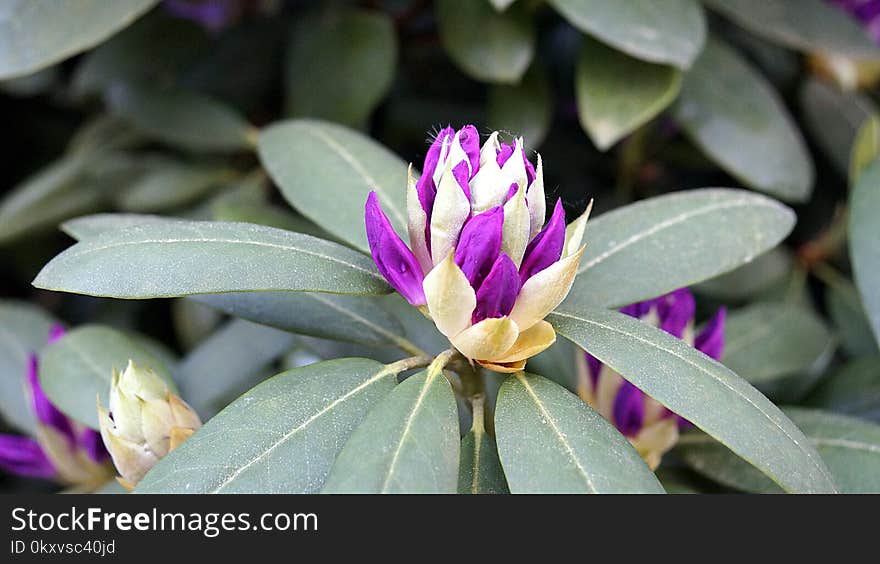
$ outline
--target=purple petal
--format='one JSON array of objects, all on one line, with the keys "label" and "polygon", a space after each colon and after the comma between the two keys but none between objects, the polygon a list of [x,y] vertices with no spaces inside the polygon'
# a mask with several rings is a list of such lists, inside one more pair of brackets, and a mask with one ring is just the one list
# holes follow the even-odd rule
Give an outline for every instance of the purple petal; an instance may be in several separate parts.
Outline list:
[{"label": "purple petal", "polygon": [[520,269],[520,279],[523,284],[532,276],[552,265],[560,259],[565,240],[565,214],[560,198],[556,204],[553,214],[548,223],[527,246]]},{"label": "purple petal", "polygon": [[518,192],[519,186],[516,182],[512,182],[510,186],[508,192],[508,193],[504,201],[505,203],[508,201]]},{"label": "purple petal", "polygon": [[422,305],[426,303],[422,286],[423,272],[415,256],[396,233],[382,209],[375,192],[370,192],[365,207],[365,223],[367,236],[372,255],[379,271],[396,291],[397,290],[411,305]]},{"label": "purple petal", "polygon": [[30,391],[32,407],[39,423],[52,428],[67,438],[71,446],[75,445],[75,435],[71,421],[50,402],[40,384],[38,374],[38,361],[36,356],[32,354],[29,358],[29,363],[27,377],[28,386]]},{"label": "purple petal", "polygon": [[163,5],[170,13],[179,18],[191,20],[212,31],[219,31],[234,19],[238,14],[241,8],[234,0],[217,0],[203,1],[181,0],[166,0]]},{"label": "purple petal", "polygon": [[489,273],[499,255],[502,241],[503,223],[503,208],[498,206],[473,217],[466,222],[462,230],[455,252],[454,259],[474,288],[478,288]]},{"label": "purple petal", "polygon": [[463,191],[468,200],[470,200],[469,176],[469,170],[467,162],[462,161],[452,169],[453,176]]},{"label": "purple petal", "polygon": [[479,170],[480,155],[480,140],[478,131],[474,125],[467,125],[459,130],[459,142],[468,158],[470,165],[470,178]]},{"label": "purple petal", "polygon": [[105,448],[101,437],[99,433],[89,428],[85,428],[80,436],[79,441],[80,448],[95,462],[102,462],[107,459],[109,455]]},{"label": "purple petal", "polygon": [[0,435],[0,469],[20,476],[42,478],[55,478],[56,472],[52,464],[37,442],[29,437],[10,435]]},{"label": "purple petal", "polygon": [[641,430],[644,418],[644,398],[642,392],[628,381],[624,381],[621,386],[616,396],[613,409],[613,416],[615,425],[621,433],[628,437],[635,436]]},{"label": "purple petal", "polygon": [[487,318],[499,318],[509,315],[513,308],[520,289],[518,270],[514,262],[504,253],[500,253],[489,273],[485,278],[476,293],[476,306],[472,316],[472,323],[477,323]]},{"label": "purple petal", "polygon": [[660,324],[660,328],[678,338],[682,338],[685,330],[689,323],[693,321],[695,310],[695,302],[692,293],[686,288],[681,288],[665,295],[657,299],[657,308]]},{"label": "purple petal", "polygon": [[60,324],[53,324],[50,329],[48,337],[48,343],[51,344],[57,341],[63,337],[66,333],[64,326]]},{"label": "purple petal", "polygon": [[694,347],[714,359],[720,361],[724,350],[724,335],[726,316],[726,308],[722,307],[716,313],[699,334],[695,338]]},{"label": "purple petal", "polygon": [[503,167],[514,151],[514,145],[512,144],[501,143],[499,149],[496,154],[496,162],[499,167]]},{"label": "purple petal", "polygon": [[450,141],[454,135],[454,130],[450,127],[446,127],[440,131],[432,143],[426,155],[422,170],[422,174],[417,182],[416,187],[420,203],[428,218],[428,224],[430,224],[431,213],[436,193],[436,187],[433,180],[433,176],[439,161],[444,140]]},{"label": "purple petal", "polygon": [[655,305],[656,300],[645,300],[647,301],[637,302],[624,307],[619,310],[622,313],[629,316],[640,319],[648,314],[653,306]]},{"label": "purple petal", "polygon": [[589,376],[594,390],[596,390],[598,383],[598,381],[603,364],[595,357],[589,353],[585,353]]}]

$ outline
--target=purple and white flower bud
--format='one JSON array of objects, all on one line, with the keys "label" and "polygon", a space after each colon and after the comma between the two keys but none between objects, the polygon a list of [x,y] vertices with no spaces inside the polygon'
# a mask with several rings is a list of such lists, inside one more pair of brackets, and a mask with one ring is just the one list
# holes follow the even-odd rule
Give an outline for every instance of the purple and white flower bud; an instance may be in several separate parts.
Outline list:
[{"label": "purple and white flower bud", "polygon": [[202,425],[194,410],[170,390],[165,382],[151,370],[139,368],[130,361],[122,374],[114,370],[109,401],[109,411],[98,405],[101,436],[117,470],[121,476],[119,483],[131,490],[157,462],[180,444]]},{"label": "purple and white flower bud", "polygon": [[[579,378],[578,393],[590,405],[627,437],[651,468],[657,468],[663,455],[677,443],[679,430],[690,424],[625,380],[616,372],[588,353],[582,353],[577,358]],[[683,288],[652,300],[639,302],[623,308],[621,312],[658,327],[693,346],[710,357],[719,360],[723,353],[726,310],[721,307],[698,334],[694,335],[694,322],[695,304],[693,296],[688,289]]]},{"label": "purple and white flower bud", "polygon": [[[84,489],[94,489],[106,482],[112,475],[108,454],[101,444],[99,436],[95,431],[81,426],[59,411],[49,400],[39,383],[39,363],[36,354],[29,354],[26,386],[30,403],[37,421],[34,438],[12,435],[0,435],[0,468],[19,476],[49,479]],[[64,336],[63,326],[55,325],[50,329],[49,344]]]},{"label": "purple and white flower bud", "polygon": [[365,225],[372,256],[382,276],[408,301],[431,317],[438,328],[464,356],[501,373],[521,370],[528,359],[554,343],[555,332],[544,319],[566,296],[571,287],[582,252],[581,241],[589,210],[566,229],[563,206],[558,200],[545,227],[546,206],[541,158],[535,168],[525,155],[522,138],[508,144],[499,142],[497,131],[480,147],[478,131],[470,124],[457,131],[449,127],[440,131],[427,152],[421,176],[416,180],[410,171],[407,203],[409,247],[394,230],[374,192],[368,196],[365,211]]}]

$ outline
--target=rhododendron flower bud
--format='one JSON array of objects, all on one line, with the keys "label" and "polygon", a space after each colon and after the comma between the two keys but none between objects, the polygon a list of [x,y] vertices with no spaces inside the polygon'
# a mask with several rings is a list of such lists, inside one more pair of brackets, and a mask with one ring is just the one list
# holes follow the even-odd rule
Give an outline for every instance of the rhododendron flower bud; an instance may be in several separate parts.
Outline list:
[{"label": "rhododendron flower bud", "polygon": [[[625,380],[616,372],[587,353],[578,356],[579,383],[578,392],[581,397],[625,435],[652,468],[657,468],[664,453],[673,447],[677,441],[679,429],[690,424]],[[694,321],[695,305],[693,296],[688,289],[680,289],[655,299],[641,302],[622,308],[621,312],[658,327],[693,346],[718,361],[723,354],[726,311],[723,307],[716,313],[698,334],[694,335]]]},{"label": "rhododendron flower bud", "polygon": [[373,191],[366,202],[365,223],[371,253],[381,274],[408,302],[425,312],[459,352],[484,366],[503,373],[521,370],[528,359],[555,342],[555,330],[543,319],[565,298],[571,287],[583,249],[579,247],[589,211],[567,228],[562,203],[558,201],[545,225],[546,205],[540,155],[535,168],[526,156],[521,138],[510,144],[499,142],[497,131],[481,146],[477,129],[471,124],[456,131],[448,127],[440,131],[427,153],[421,176],[416,180],[410,171],[407,206],[409,246],[394,230]]},{"label": "rhododendron flower bud", "polygon": [[165,381],[150,370],[138,367],[131,362],[121,374],[114,370],[109,401],[109,411],[98,405],[101,436],[121,477],[120,482],[131,490],[153,466],[201,426],[200,418],[191,407],[170,391]]}]

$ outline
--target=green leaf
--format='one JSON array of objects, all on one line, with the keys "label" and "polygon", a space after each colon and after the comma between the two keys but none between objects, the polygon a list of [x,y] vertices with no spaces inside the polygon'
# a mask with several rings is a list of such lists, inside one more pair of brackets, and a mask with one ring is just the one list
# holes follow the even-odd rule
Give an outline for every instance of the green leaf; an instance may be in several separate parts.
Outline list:
[{"label": "green leaf", "polygon": [[801,202],[809,198],[814,182],[813,165],[803,140],[792,119],[773,87],[731,48],[716,40],[711,40],[690,71],[685,75],[679,100],[675,108],[675,115],[686,133],[716,164],[747,186],[790,201]]},{"label": "green leaf", "polygon": [[860,126],[869,118],[876,108],[870,98],[859,92],[846,92],[818,78],[808,78],[802,85],[799,92],[799,101],[803,114],[805,125],[812,139],[829,158],[841,174],[848,174],[851,167],[851,156]]},{"label": "green leaf", "polygon": [[834,324],[843,349],[852,356],[859,356],[877,354],[880,350],[877,342],[873,337],[871,327],[866,315],[857,290],[848,280],[842,278],[827,285],[825,296],[826,309]]},{"label": "green leaf", "polygon": [[370,115],[387,93],[393,81],[397,58],[397,46],[394,26],[390,18],[381,12],[350,10],[340,13],[333,13],[307,19],[301,22],[292,35],[286,63],[286,91],[288,114],[294,117],[311,117],[330,120],[354,127],[363,127]]},{"label": "green leaf", "polygon": [[855,281],[876,339],[880,344],[880,231],[877,227],[877,219],[880,215],[880,158],[865,169],[852,189],[851,197],[849,227],[850,255],[853,266]]},{"label": "green leaf", "polygon": [[247,291],[306,291],[348,294],[382,294],[389,288],[369,258],[339,245],[309,236],[251,224],[167,220],[135,226],[123,231],[106,232],[80,242],[58,255],[44,267],[33,283],[40,288],[99,296],[136,299]]},{"label": "green leaf", "polygon": [[520,83],[516,85],[493,85],[490,90],[488,96],[486,121],[492,129],[510,132],[517,136],[523,137],[527,149],[534,149],[540,145],[549,130],[553,112],[553,103],[551,87],[546,71],[535,63],[527,72]]},{"label": "green leaf", "polygon": [[825,409],[880,422],[880,354],[860,358],[843,365],[819,385],[805,400],[806,405]]},{"label": "green leaf", "polygon": [[156,4],[158,0],[119,0],[109,3],[99,0],[69,0],[62,2],[51,0],[10,0],[0,10],[0,80],[30,74],[92,47],[129,24]]},{"label": "green leaf", "polygon": [[199,414],[205,421],[229,401],[248,389],[252,378],[291,348],[294,343],[294,336],[279,330],[242,320],[232,320],[202,342],[179,363],[175,372],[182,396]]},{"label": "green leaf", "polygon": [[122,371],[130,360],[141,367],[151,369],[168,382],[172,390],[177,390],[168,371],[162,361],[125,334],[109,327],[97,325],[85,325],[72,330],[59,340],[45,348],[40,357],[40,381],[50,401],[64,413],[80,423],[94,429],[98,429],[96,398],[100,397],[101,405],[107,406],[113,370]]},{"label": "green leaf", "polygon": [[[880,425],[849,417],[816,410],[790,407],[783,410],[803,432],[825,461],[842,493],[880,493]],[[693,433],[681,437],[679,450],[688,464],[702,474],[726,485],[749,492],[764,493],[780,492],[778,488],[764,476],[735,458],[729,451],[706,435]]]},{"label": "green leaf", "polygon": [[397,368],[366,359],[338,359],[286,371],[258,385],[223,410],[149,472],[137,487],[137,493],[317,493],[324,483],[334,459],[346,440],[371,409],[395,388]]},{"label": "green leaf", "polygon": [[139,226],[159,225],[172,226],[179,222],[179,219],[165,216],[141,214],[103,213],[83,216],[66,221],[61,226],[62,231],[78,241],[95,238],[101,234],[128,229]]},{"label": "green leaf", "polygon": [[14,188],[0,200],[0,243],[13,240],[43,229],[52,228],[60,221],[78,214],[94,210],[101,203],[101,194],[90,185],[81,182],[81,178],[89,161],[88,157],[80,154],[74,154],[63,157],[36,173]]},{"label": "green leaf", "polygon": [[261,132],[259,138],[259,155],[263,165],[289,203],[304,215],[334,235],[365,252],[369,252],[364,225],[364,207],[369,191],[375,190],[386,214],[398,233],[407,233],[406,204],[407,166],[400,158],[368,137],[345,127],[317,120],[291,120],[272,125]]},{"label": "green leaf", "polygon": [[472,429],[461,439],[460,463],[458,489],[459,494],[502,494],[509,493],[505,477],[500,462],[495,441],[483,430]]},{"label": "green leaf", "polygon": [[835,491],[833,480],[815,450],[808,445],[805,437],[769,400],[730,370],[673,336],[644,322],[613,311],[585,309],[579,310],[566,310],[554,312],[547,319],[560,334],[573,341],[656,400],[709,434],[764,473],[787,491],[801,493],[831,493]]},{"label": "green leaf", "polygon": [[864,169],[874,161],[880,154],[880,117],[874,112],[860,122],[860,126],[851,145],[849,156],[849,165],[848,169],[850,185],[855,185]]},{"label": "green leaf", "polygon": [[[741,190],[719,189],[702,189],[671,194],[653,198],[614,210],[588,222],[584,238],[587,246],[573,287],[565,303],[568,307],[591,306],[618,307],[657,296],[719,275],[749,262],[762,253],[776,246],[791,231],[796,217],[790,209],[768,198]],[[633,265],[638,265],[644,276],[632,276]]]},{"label": "green leaf", "polygon": [[378,304],[375,298],[330,295],[317,293],[261,292],[257,293],[231,293],[200,296],[195,299],[201,303],[209,305],[231,315],[287,331],[322,338],[371,345],[394,345],[400,343],[404,330],[398,321]]},{"label": "green leaf", "polygon": [[649,63],[636,59],[596,41],[586,38],[579,54],[575,74],[575,85],[579,118],[582,126],[599,149],[604,151],[655,117],[671,103],[678,94],[681,84],[681,71],[675,67]]},{"label": "green leaf", "polygon": [[131,212],[153,212],[164,211],[185,205],[197,199],[219,185],[234,178],[235,173],[230,169],[206,165],[191,165],[180,163],[169,163],[145,174],[130,185],[116,199],[118,206],[123,210]]},{"label": "green leaf", "polygon": [[234,110],[208,96],[180,89],[170,90],[139,84],[114,83],[106,92],[107,104],[114,114],[129,122],[142,133],[167,144],[195,151],[235,151],[250,148],[254,133],[251,125]]},{"label": "green leaf", "polygon": [[759,387],[775,380],[807,372],[829,347],[832,340],[831,334],[815,313],[803,306],[795,304],[769,303],[756,303],[747,307],[731,312],[726,319],[724,352],[721,362],[744,379]]},{"label": "green leaf", "polygon": [[744,28],[760,36],[788,47],[810,53],[822,51],[855,58],[875,58],[880,56],[880,51],[864,28],[853,18],[837,7],[822,0],[721,0],[704,0],[710,7]]},{"label": "green leaf", "polygon": [[791,252],[782,247],[776,247],[756,258],[752,261],[732,271],[699,284],[696,289],[700,293],[728,301],[734,301],[743,300],[763,293],[784,282],[791,274],[794,267],[794,260]]},{"label": "green leaf", "polygon": [[29,303],[10,300],[0,300],[0,414],[7,423],[28,434],[33,434],[35,427],[35,419],[32,411],[26,379],[29,366],[29,355],[39,353],[47,343],[50,329],[57,321],[41,309]]},{"label": "green leaf", "polygon": [[408,378],[371,411],[345,444],[334,463],[322,493],[453,493],[457,491],[459,463],[459,424],[455,399],[451,386],[440,369],[428,369]]},{"label": "green leaf", "polygon": [[706,34],[705,16],[698,1],[692,0],[666,0],[662,2],[643,1],[610,3],[604,0],[549,0],[550,4],[574,26],[584,32],[633,57],[657,64],[671,64],[684,70],[690,66],[703,47]]},{"label": "green leaf", "polygon": [[500,14],[485,0],[438,0],[435,8],[441,41],[451,58],[464,73],[479,81],[501,83],[518,83],[533,60],[535,46],[535,32],[531,17],[520,4]]},{"label": "green leaf", "polygon": [[500,459],[512,493],[663,493],[663,489],[652,472],[626,439],[608,422],[576,396],[555,383],[540,376],[520,373],[506,379],[499,392],[495,417],[496,436]]},{"label": "green leaf", "polygon": [[528,360],[528,366],[531,373],[538,374],[551,380],[573,392],[577,390],[578,382],[578,374],[576,362],[576,355],[580,355],[584,352],[566,339],[557,339],[553,345],[541,353]]}]

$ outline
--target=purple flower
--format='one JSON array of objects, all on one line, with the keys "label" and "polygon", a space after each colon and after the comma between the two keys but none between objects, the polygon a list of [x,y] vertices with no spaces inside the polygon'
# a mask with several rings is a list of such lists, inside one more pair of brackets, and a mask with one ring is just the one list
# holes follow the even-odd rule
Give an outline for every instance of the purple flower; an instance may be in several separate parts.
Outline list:
[{"label": "purple flower", "polygon": [[167,11],[176,17],[193,21],[212,32],[219,32],[231,25],[247,13],[259,12],[266,9],[268,3],[264,0],[166,0],[164,6]]},{"label": "purple flower", "polygon": [[832,4],[844,10],[864,25],[871,36],[876,42],[880,42],[880,0],[827,0]]},{"label": "purple flower", "polygon": [[571,287],[581,254],[580,243],[587,214],[578,219],[567,236],[564,209],[558,200],[550,220],[544,226],[546,209],[541,159],[536,168],[526,156],[521,138],[509,144],[499,142],[497,131],[481,147],[478,130],[470,124],[456,131],[451,127],[442,128],[426,153],[421,177],[409,179],[407,207],[409,246],[402,240],[383,211],[377,194],[371,191],[365,206],[365,227],[372,255],[380,273],[409,303],[422,309],[462,354],[494,370],[505,372],[521,371],[527,359],[552,344],[556,332],[542,319],[563,300]]},{"label": "purple flower", "polygon": [[[11,473],[28,477],[51,479],[67,484],[96,486],[110,477],[108,462],[109,458],[96,431],[80,426],[62,413],[47,397],[39,381],[38,360],[35,354],[29,354],[26,379],[29,401],[37,421],[37,430],[35,438],[12,435],[0,435],[0,468]],[[52,343],[64,336],[64,328],[55,324],[50,330],[48,342]]]},{"label": "purple flower", "polygon": [[[663,454],[677,442],[679,428],[690,426],[689,422],[678,416],[625,380],[621,376],[588,353],[584,353],[578,394],[627,437],[652,467],[658,465]],[[723,354],[726,311],[723,307],[707,322],[701,331],[694,336],[695,300],[689,289],[683,288],[651,300],[636,303],[622,308],[621,312],[653,325],[685,341],[712,358],[719,360]]]}]

